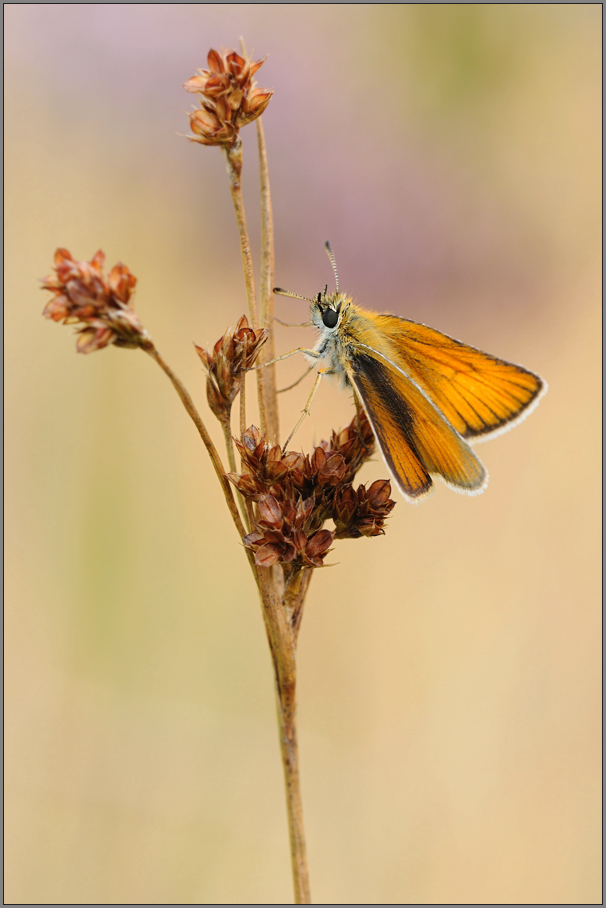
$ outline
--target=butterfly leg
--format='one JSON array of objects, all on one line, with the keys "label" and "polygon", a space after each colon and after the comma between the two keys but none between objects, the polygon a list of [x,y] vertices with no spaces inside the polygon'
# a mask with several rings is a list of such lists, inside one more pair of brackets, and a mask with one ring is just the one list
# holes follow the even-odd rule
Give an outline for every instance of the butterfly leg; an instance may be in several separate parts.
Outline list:
[{"label": "butterfly leg", "polygon": [[334,370],[326,368],[321,368],[318,373],[310,394],[298,421],[285,442],[282,449],[282,453],[285,453],[288,445],[305,418],[309,414],[312,401],[316,393],[321,380],[322,376],[326,374],[333,374]]},{"label": "butterfly leg", "polygon": [[315,359],[319,359],[323,358],[323,355],[315,350],[302,347],[299,347],[287,353],[268,361],[251,367],[242,371],[254,371],[283,360],[297,353],[301,353],[312,357]]},{"label": "butterfly leg", "polygon": [[309,373],[315,369],[316,364],[312,363],[298,379],[287,387],[280,389],[278,389],[277,393],[282,393],[292,389],[300,383]]}]

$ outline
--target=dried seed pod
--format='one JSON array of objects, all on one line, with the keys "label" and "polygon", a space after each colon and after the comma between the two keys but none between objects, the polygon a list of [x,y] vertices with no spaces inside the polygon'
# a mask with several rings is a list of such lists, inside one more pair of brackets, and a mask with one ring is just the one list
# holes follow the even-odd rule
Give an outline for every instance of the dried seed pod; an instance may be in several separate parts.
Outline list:
[{"label": "dried seed pod", "polygon": [[227,48],[221,52],[211,49],[207,56],[208,70],[198,70],[197,74],[186,81],[183,86],[186,91],[200,95],[201,108],[190,114],[190,124],[193,135],[187,137],[192,141],[207,145],[220,145],[231,148],[237,140],[239,129],[258,118],[266,108],[274,91],[256,87],[253,77],[266,58],[254,62]]},{"label": "dried seed pod", "polygon": [[298,567],[310,566],[315,567],[322,566],[324,558],[329,550],[335,535],[333,531],[323,530],[308,532],[303,528],[313,509],[313,500],[299,501],[295,504],[292,500],[281,502],[271,495],[265,495],[258,500],[258,522],[254,532],[244,538],[244,544],[254,552],[257,565],[267,567],[275,563],[292,564]]},{"label": "dried seed pod", "polygon": [[[356,471],[373,450],[374,439],[368,419],[363,415],[354,419],[346,429],[332,434],[330,443],[324,442],[313,450],[311,456],[291,451],[284,454],[279,446],[271,446],[255,426],[250,427],[236,443],[242,459],[244,472],[228,474],[231,481],[248,500],[256,503],[254,531],[243,540],[255,554],[256,563],[263,566],[279,563],[292,565],[296,568],[321,566],[335,538],[356,538],[383,534],[385,521],[396,503],[389,498],[391,487],[388,480],[376,480],[367,490],[364,484],[355,489],[350,485]],[[335,520],[335,531],[324,529],[324,522],[329,519]]]},{"label": "dried seed pod", "polygon": [[108,275],[104,271],[105,254],[100,249],[90,261],[76,261],[68,250],[59,247],[54,254],[54,272],[42,281],[42,289],[51,291],[54,295],[44,308],[43,315],[55,321],[78,325],[77,352],[89,353],[103,348],[110,344],[133,348],[152,342],[133,310],[131,297],[137,280],[125,264],[117,263]]},{"label": "dried seed pod", "polygon": [[389,480],[375,480],[368,489],[362,484],[355,491],[351,485],[338,489],[335,495],[332,515],[336,528],[336,538],[357,538],[361,536],[375,536],[384,534],[384,522],[395,505],[395,501],[390,499],[391,487]]},{"label": "dried seed pod", "polygon": [[200,346],[194,345],[207,374],[207,399],[212,412],[220,419],[224,420],[228,417],[233,401],[241,389],[244,371],[252,366],[262,345],[267,339],[267,328],[256,331],[250,327],[246,316],[242,316],[236,326],[229,328],[226,332],[216,343],[210,353]]}]

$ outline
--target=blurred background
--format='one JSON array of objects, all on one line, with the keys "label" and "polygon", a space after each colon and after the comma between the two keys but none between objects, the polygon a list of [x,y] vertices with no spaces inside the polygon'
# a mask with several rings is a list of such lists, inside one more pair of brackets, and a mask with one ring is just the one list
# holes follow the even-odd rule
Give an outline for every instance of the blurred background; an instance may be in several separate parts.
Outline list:
[{"label": "blurred background", "polygon": [[[349,5],[14,4],[6,7],[6,902],[23,903],[279,903],[293,899],[271,666],[254,585],[203,447],[164,374],[142,353],[112,348],[87,357],[76,354],[72,331],[42,319],[38,280],[49,272],[57,245],[86,260],[100,247],[139,276],[135,306],[161,352],[190,388],[218,443],[193,342],[211,345],[246,309],[236,230],[221,152],[182,139],[192,99],[180,85],[205,63],[208,47],[233,46],[242,34],[256,57],[270,53],[257,81],[276,92],[264,117],[276,224],[276,283],[308,296],[333,280],[322,243],[332,240],[343,287],[362,305],[421,321],[544,375],[551,391],[522,426],[478,449],[492,480],[482,497],[458,496],[442,486],[418,508],[399,501],[384,538],[340,542],[331,557],[339,566],[315,572],[299,644],[300,747],[312,890],[317,903],[588,903],[600,901],[600,545],[601,9],[599,4]],[[305,449],[353,417],[350,397],[326,381],[296,442]],[[244,129],[246,205],[256,254],[258,247],[258,182],[255,127]],[[291,428],[310,388],[306,382],[281,399],[283,430]],[[314,340],[311,330],[277,328],[279,352]],[[306,320],[305,304],[279,298],[276,313],[289,322]],[[293,357],[279,369],[283,385],[304,369]],[[360,475],[365,482],[387,475],[379,458]]]}]

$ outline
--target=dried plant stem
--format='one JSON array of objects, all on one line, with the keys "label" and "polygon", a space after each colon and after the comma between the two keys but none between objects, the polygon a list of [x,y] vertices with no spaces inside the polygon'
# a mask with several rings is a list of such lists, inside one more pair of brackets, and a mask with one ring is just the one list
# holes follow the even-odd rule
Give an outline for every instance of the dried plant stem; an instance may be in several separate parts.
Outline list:
[{"label": "dried plant stem", "polygon": [[[296,642],[304,598],[312,571],[302,571],[290,587],[285,587],[283,569],[276,564],[273,569],[254,567],[257,576],[265,626],[275,673],[280,744],[284,771],[293,878],[296,904],[311,904],[302,810],[296,728]],[[261,353],[261,363],[275,358],[273,312],[274,252],[272,211],[266,150],[262,125],[257,119],[260,173],[261,207],[261,326],[268,329],[269,338]],[[233,147],[225,150],[231,193],[237,221],[251,323],[255,330],[259,327],[253,267],[241,189],[242,146],[239,138]],[[274,366],[256,370],[261,429],[264,435],[277,442],[279,431],[277,396]],[[240,403],[240,432],[242,437],[245,430],[245,394],[243,381]],[[249,521],[253,526],[254,516],[251,503],[248,512]]]},{"label": "dried plant stem", "polygon": [[286,799],[295,900],[295,904],[310,904],[311,900],[304,830],[299,772],[296,727],[296,662],[295,639],[288,616],[283,596],[283,583],[275,570],[259,567],[260,591],[266,629],[275,672],[278,720],[281,752],[285,779]]},{"label": "dried plant stem", "polygon": [[311,904],[311,899],[303,819],[298,760],[298,748],[296,732],[296,678],[294,674],[289,684],[282,687],[278,692],[278,716],[281,752],[284,771],[293,878],[295,894],[295,904]]},{"label": "dried plant stem", "polygon": [[240,440],[242,440],[247,427],[246,422],[246,373],[243,373],[241,383],[239,405],[239,418]]},{"label": "dried plant stem", "polygon": [[[259,586],[263,615],[275,673],[279,735],[285,782],[286,800],[295,900],[295,904],[310,904],[311,900],[304,829],[299,771],[296,726],[296,670],[295,647],[304,597],[312,574],[311,570],[301,571],[285,597],[283,580],[276,571],[256,567],[251,553],[247,550],[253,574]],[[208,452],[223,489],[230,512],[241,537],[245,535],[244,527],[220,458],[188,391],[152,345],[142,347],[158,364],[170,379],[197,429]],[[229,425],[223,424],[231,470],[235,472],[235,458]],[[240,409],[242,435],[245,427],[245,399],[243,386]]]},{"label": "dried plant stem", "polygon": [[[226,158],[231,194],[237,222],[248,303],[252,327],[257,330],[259,326],[252,257],[246,222],[241,186],[242,158],[242,144],[239,137],[233,147],[224,149]],[[257,383],[261,430],[263,434],[267,434],[267,414],[265,388],[265,379],[264,375],[257,375]]]},{"label": "dried plant stem", "polygon": [[[225,420],[220,420],[223,431],[229,466],[232,473],[237,473],[237,468],[229,415]],[[247,532],[250,532],[251,526],[251,522],[250,511],[245,500],[240,491],[236,489],[236,496],[243,516],[246,524]]]},{"label": "dried plant stem", "polygon": [[[260,316],[261,326],[268,329],[268,339],[261,353],[261,363],[275,359],[273,285],[274,287],[274,237],[273,218],[266,147],[262,120],[260,116],[256,122],[257,129],[260,179],[261,215],[261,263],[260,286]],[[264,382],[267,412],[267,434],[271,441],[277,443],[279,436],[279,417],[276,382],[275,363],[265,369]]]},{"label": "dried plant stem", "polygon": [[[246,424],[246,373],[242,373],[239,404],[239,423],[240,439],[242,440],[247,427]],[[247,525],[251,530],[254,525],[254,511],[252,502],[248,499],[244,499],[244,497],[240,496],[244,507],[247,518]]]},{"label": "dried plant stem", "polygon": [[[183,384],[162,358],[152,343],[148,342],[141,347],[156,362],[169,378],[178,394],[188,414],[194,423],[207,450],[220,483],[231,515],[241,540],[247,534],[235,500],[230,483],[226,477],[224,468],[219,455],[197,410],[189,393]],[[250,552],[246,550],[256,582],[258,583],[258,577],[254,560]]]},{"label": "dried plant stem", "polygon": [[294,579],[287,587],[285,598],[285,604],[290,621],[295,644],[296,647],[302,616],[305,599],[314,570],[308,567],[298,571]]},{"label": "dried plant stem", "polygon": [[227,454],[230,471],[235,473],[237,471],[233,441],[230,422],[229,420],[221,420],[221,425],[223,430]]}]

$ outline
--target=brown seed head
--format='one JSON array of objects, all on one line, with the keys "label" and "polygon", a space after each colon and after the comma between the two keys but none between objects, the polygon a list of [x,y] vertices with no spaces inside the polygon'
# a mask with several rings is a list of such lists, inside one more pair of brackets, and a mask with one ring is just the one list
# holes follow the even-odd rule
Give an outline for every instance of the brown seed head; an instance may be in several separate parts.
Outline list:
[{"label": "brown seed head", "polygon": [[244,434],[241,440],[234,439],[240,455],[244,472],[240,474],[229,474],[229,478],[248,500],[258,501],[261,496],[270,490],[279,497],[283,497],[281,485],[288,477],[290,462],[287,454],[284,458],[279,445],[271,446],[255,426],[251,426]]},{"label": "brown seed head", "polygon": [[[291,451],[283,454],[279,446],[271,446],[255,426],[248,429],[241,440],[236,442],[242,461],[242,474],[228,474],[230,480],[248,500],[256,503],[254,531],[244,539],[245,545],[254,551],[256,563],[265,567],[275,563],[291,564],[296,567],[319,566],[335,538],[356,538],[383,534],[384,522],[396,503],[389,499],[390,483],[386,480],[377,480],[367,490],[364,485],[354,490],[351,483],[360,464],[371,455],[374,443],[371,429],[365,414],[360,415],[344,430],[332,434],[330,442],[323,442],[309,455]],[[322,527],[327,518],[334,520],[336,529],[332,532]]]},{"label": "brown seed head", "polygon": [[327,451],[339,453],[346,462],[348,469],[348,481],[351,481],[362,464],[372,456],[375,448],[375,439],[373,431],[365,412],[361,410],[359,418],[355,418],[347,427],[337,432],[332,433],[330,442],[322,441],[322,447]]},{"label": "brown seed head", "polygon": [[54,295],[42,311],[45,317],[66,324],[78,324],[77,352],[88,353],[101,349],[111,343],[118,346],[135,348],[151,340],[132,309],[131,296],[137,281],[126,265],[117,263],[108,275],[103,272],[105,254],[100,249],[90,262],[74,260],[66,249],[58,248],[54,255],[55,271],[42,281],[42,289],[51,291]]},{"label": "brown seed head", "polygon": [[223,145],[229,148],[236,142],[239,129],[259,117],[267,106],[274,91],[256,87],[253,77],[266,58],[254,62],[232,50],[226,49],[221,52],[211,49],[207,57],[208,70],[198,70],[198,74],[186,81],[183,86],[188,92],[198,94],[201,108],[190,114],[190,125],[194,135],[187,137],[192,141],[207,145]]},{"label": "brown seed head", "polygon": [[318,567],[323,565],[323,560],[329,550],[334,538],[334,532],[326,530],[311,531],[305,529],[313,508],[313,500],[298,500],[296,504],[291,500],[281,502],[271,495],[265,495],[258,500],[258,520],[255,531],[244,538],[244,544],[255,552],[255,562],[260,566],[268,567],[275,563],[293,564],[298,567]]},{"label": "brown seed head", "polygon": [[333,518],[336,529],[336,538],[357,538],[361,536],[375,536],[384,534],[384,522],[395,505],[394,501],[390,499],[391,488],[389,480],[375,480],[367,490],[364,485],[360,485],[356,491],[351,485],[338,489],[335,495],[334,502]]},{"label": "brown seed head", "polygon": [[260,349],[267,339],[267,329],[260,329],[256,331],[250,327],[246,316],[242,316],[235,327],[230,327],[216,343],[211,352],[195,345],[198,354],[207,373],[207,398],[212,411],[219,419],[225,419],[229,414],[233,401],[240,390],[244,371],[253,365]]}]

